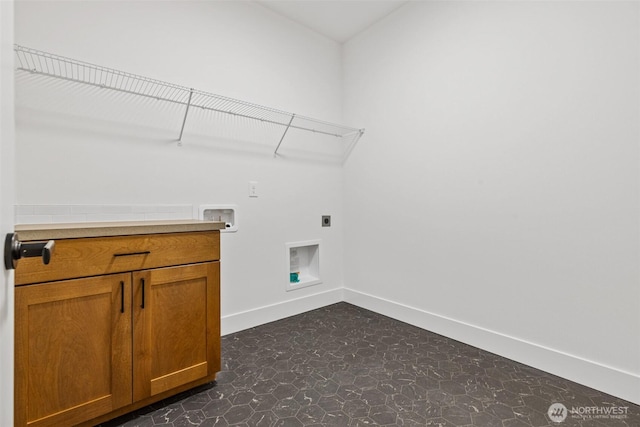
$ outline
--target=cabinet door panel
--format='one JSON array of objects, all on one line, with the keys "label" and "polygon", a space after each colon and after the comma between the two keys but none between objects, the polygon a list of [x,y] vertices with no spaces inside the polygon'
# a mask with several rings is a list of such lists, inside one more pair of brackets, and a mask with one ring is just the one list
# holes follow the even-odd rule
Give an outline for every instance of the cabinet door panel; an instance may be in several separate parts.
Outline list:
[{"label": "cabinet door panel", "polygon": [[219,262],[206,263],[150,270],[134,273],[134,401],[158,394],[184,384],[213,375],[219,370]]},{"label": "cabinet door panel", "polygon": [[16,425],[53,426],[78,423],[109,412],[132,402],[131,377],[131,281],[131,274],[120,274],[15,288],[16,318],[16,379],[15,384],[16,400],[15,411]]}]

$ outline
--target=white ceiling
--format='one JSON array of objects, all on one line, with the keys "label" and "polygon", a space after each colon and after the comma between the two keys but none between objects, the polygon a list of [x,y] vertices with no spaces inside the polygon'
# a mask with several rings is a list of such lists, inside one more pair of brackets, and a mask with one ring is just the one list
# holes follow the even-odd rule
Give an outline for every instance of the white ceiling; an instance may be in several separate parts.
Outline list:
[{"label": "white ceiling", "polygon": [[343,43],[406,3],[406,0],[257,0],[258,3],[271,10],[340,43]]}]

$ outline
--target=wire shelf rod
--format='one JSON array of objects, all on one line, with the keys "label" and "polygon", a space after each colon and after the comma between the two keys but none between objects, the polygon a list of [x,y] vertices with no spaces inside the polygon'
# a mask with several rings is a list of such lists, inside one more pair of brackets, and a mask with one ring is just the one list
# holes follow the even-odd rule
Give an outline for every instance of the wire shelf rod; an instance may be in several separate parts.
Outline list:
[{"label": "wire shelf rod", "polygon": [[[179,101],[166,98],[159,98],[155,96],[147,95],[142,93],[134,92],[129,91],[112,87],[108,87],[109,89],[117,92],[135,95],[140,96],[151,99],[160,100],[180,105],[186,105],[186,102]],[[72,79],[67,77],[63,77],[55,75],[51,75],[44,73],[35,72],[27,69],[21,69],[32,73],[55,77],[62,80],[78,83],[78,80]],[[102,84],[98,83],[91,83],[82,81],[82,83],[97,88],[103,89],[106,87]]]},{"label": "wire shelf rod", "polygon": [[[259,119],[254,116],[247,115],[231,112],[227,110],[201,106],[196,106],[205,110],[227,114],[247,119],[258,120],[261,122],[268,123],[295,129],[303,130],[335,137],[344,137],[359,132],[359,131],[352,132],[348,134],[342,134],[317,130],[311,128],[289,124],[274,120],[266,119]],[[156,100],[160,100],[176,104],[186,106],[188,102],[179,101],[171,99],[137,92],[133,92],[128,90],[109,87],[109,89],[122,93],[130,94]],[[85,84],[102,89],[106,86],[98,83],[82,82]],[[66,77],[54,76],[62,80],[74,82],[78,82],[77,80]],[[48,75],[49,74],[34,72],[38,74]]]}]

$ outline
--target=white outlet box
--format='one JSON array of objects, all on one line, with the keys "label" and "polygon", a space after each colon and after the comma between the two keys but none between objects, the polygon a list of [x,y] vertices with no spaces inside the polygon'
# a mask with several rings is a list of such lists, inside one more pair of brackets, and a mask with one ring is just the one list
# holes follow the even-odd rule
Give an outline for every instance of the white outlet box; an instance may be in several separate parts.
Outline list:
[{"label": "white outlet box", "polygon": [[237,206],[229,204],[227,205],[200,205],[198,218],[201,220],[214,221],[220,221],[225,222],[225,228],[220,231],[225,232],[236,232],[239,226],[237,211]]}]

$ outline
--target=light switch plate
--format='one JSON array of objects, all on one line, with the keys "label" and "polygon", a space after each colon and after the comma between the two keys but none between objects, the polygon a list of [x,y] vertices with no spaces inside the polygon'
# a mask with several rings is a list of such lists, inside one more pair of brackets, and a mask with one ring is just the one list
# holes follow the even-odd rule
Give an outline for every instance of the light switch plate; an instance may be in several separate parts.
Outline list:
[{"label": "light switch plate", "polygon": [[330,227],[331,225],[331,216],[329,215],[323,215],[322,218],[322,227]]}]

